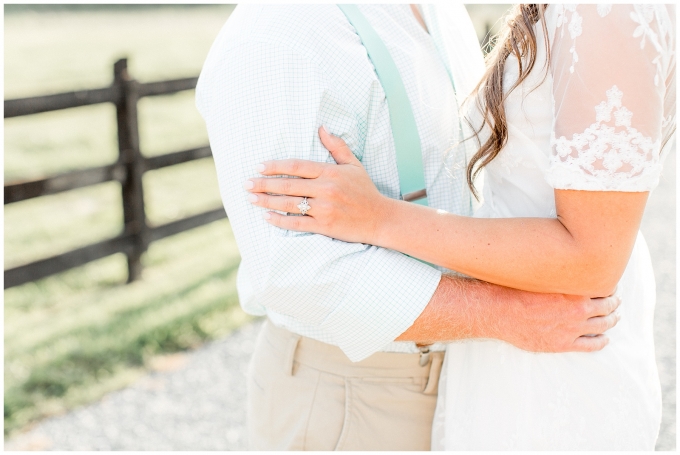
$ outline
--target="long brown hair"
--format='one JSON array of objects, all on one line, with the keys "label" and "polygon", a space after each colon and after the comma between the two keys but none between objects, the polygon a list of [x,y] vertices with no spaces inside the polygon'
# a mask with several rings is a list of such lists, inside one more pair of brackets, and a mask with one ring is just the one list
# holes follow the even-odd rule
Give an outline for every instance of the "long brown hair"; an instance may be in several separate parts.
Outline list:
[{"label": "long brown hair", "polygon": [[[467,182],[473,194],[478,197],[473,181],[480,171],[495,158],[508,141],[508,131],[504,103],[508,95],[523,82],[535,65],[537,53],[537,43],[534,25],[543,18],[547,5],[529,4],[520,4],[513,7],[502,29],[487,45],[494,48],[486,55],[487,69],[483,77],[470,96],[476,98],[477,105],[483,116],[483,122],[476,130],[473,126],[474,135],[481,146],[469,163],[467,169]],[[515,56],[519,63],[519,78],[504,94],[503,87],[503,76],[506,59],[511,54]],[[490,130],[490,137],[482,145],[478,135],[487,125]],[[542,22],[544,36],[548,37],[545,21]]]}]

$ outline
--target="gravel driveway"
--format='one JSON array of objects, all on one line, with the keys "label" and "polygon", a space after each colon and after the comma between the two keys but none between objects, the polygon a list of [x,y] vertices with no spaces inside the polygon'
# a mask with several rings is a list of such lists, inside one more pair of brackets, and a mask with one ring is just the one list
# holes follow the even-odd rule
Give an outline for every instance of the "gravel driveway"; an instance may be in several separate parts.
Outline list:
[{"label": "gravel driveway", "polygon": [[5,445],[5,450],[190,450],[242,450],[246,449],[245,432],[245,377],[247,366],[261,321],[246,325],[225,339],[209,343],[187,354],[177,354],[165,357],[160,368],[173,371],[152,372],[130,387],[110,394],[100,401],[65,415],[47,419],[29,432],[18,436]]},{"label": "gravel driveway", "polygon": [[[5,450],[240,450],[246,449],[244,421],[245,371],[261,321],[246,325],[226,338],[206,345],[192,352],[167,356],[161,359],[160,371],[151,373],[127,389],[112,393],[100,401],[65,415],[47,419],[27,433],[18,436],[5,444]],[[661,183],[650,199],[642,228],[651,252],[657,279],[658,299],[655,322],[657,357],[662,384],[664,404],[661,432],[657,445],[657,450],[675,450],[676,427],[675,414],[675,377],[676,373],[675,324],[675,151],[666,161],[666,171]]]}]

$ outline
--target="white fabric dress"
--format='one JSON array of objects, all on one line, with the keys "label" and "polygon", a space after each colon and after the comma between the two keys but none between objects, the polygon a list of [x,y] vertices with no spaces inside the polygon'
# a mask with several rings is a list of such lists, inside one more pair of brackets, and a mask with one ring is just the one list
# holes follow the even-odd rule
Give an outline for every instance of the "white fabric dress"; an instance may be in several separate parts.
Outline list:
[{"label": "white fabric dress", "polygon": [[[540,21],[535,27],[538,43],[538,61],[527,79],[508,98],[505,104],[509,131],[508,144],[486,169],[484,179],[484,204],[476,215],[482,217],[555,217],[554,188],[595,191],[651,191],[658,182],[666,149],[661,143],[675,124],[675,7],[659,5],[549,5],[546,11],[547,45]],[[655,300],[655,282],[648,249],[640,233],[617,291],[622,298],[620,323],[608,332],[610,344],[598,353],[537,354],[527,352],[495,339],[451,343],[448,347],[433,430],[433,450],[654,450],[661,418],[661,393],[654,352],[653,319]],[[507,90],[517,79],[517,60],[511,56],[506,63],[504,82]],[[550,65],[546,67],[546,47],[550,47]]]}]

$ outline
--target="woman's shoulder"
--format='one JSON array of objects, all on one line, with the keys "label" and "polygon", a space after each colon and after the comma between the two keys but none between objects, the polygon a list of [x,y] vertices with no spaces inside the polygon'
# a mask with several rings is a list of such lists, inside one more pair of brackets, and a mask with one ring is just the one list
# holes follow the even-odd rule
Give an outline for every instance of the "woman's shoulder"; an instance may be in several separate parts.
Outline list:
[{"label": "woman's shoulder", "polygon": [[582,35],[584,28],[610,28],[614,27],[620,30],[630,30],[631,38],[658,40],[653,44],[664,45],[672,45],[675,40],[675,5],[657,4],[551,4],[546,10],[546,22],[563,33],[567,32],[572,39]]}]

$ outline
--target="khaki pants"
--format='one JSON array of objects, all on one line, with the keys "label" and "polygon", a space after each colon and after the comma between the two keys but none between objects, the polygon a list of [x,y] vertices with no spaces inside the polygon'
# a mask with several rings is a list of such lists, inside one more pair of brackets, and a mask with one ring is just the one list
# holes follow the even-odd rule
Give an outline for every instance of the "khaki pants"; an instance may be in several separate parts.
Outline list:
[{"label": "khaki pants", "polygon": [[430,363],[420,367],[420,354],[377,353],[360,362],[352,363],[337,347],[294,334],[287,330],[275,326],[267,319],[258,338],[248,374],[248,433],[250,449],[255,450],[429,450],[432,423],[436,402],[437,385],[444,352],[432,352]]}]

